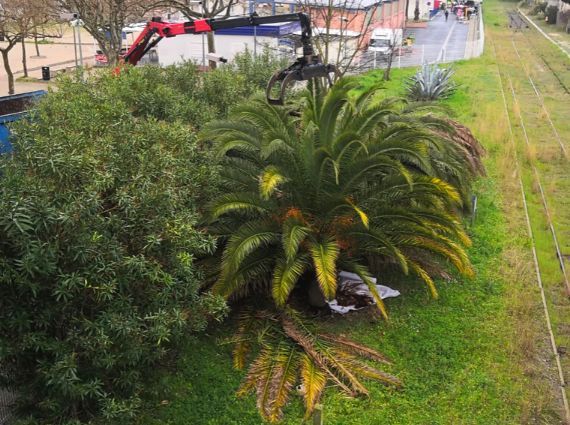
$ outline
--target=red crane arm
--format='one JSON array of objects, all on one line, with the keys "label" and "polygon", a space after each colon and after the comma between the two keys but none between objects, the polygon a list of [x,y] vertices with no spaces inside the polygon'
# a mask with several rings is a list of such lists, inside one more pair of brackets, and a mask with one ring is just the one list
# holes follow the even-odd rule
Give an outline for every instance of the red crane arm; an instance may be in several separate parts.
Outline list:
[{"label": "red crane arm", "polygon": [[[322,63],[319,56],[314,53],[311,37],[311,27],[309,17],[302,13],[287,14],[261,17],[254,14],[247,16],[220,19],[212,18],[191,20],[187,22],[179,23],[162,22],[160,18],[153,18],[146,26],[123,58],[124,62],[135,66],[142,57],[162,39],[179,35],[205,33],[218,30],[248,26],[256,26],[264,24],[298,21],[301,25],[301,41],[304,54],[286,69],[276,72],[269,82],[266,91],[268,103],[283,104],[285,89],[295,81],[303,81],[318,78],[326,78],[332,84],[330,73],[336,73],[336,66]],[[276,84],[280,84],[279,97],[272,97],[272,91]]]}]

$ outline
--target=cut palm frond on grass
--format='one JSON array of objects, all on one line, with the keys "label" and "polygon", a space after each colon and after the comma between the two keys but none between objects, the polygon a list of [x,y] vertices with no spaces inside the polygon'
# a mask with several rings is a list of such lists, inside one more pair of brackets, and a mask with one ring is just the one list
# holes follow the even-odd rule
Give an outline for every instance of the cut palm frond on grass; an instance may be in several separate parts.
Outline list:
[{"label": "cut palm frond on grass", "polygon": [[[240,369],[247,363],[247,359],[253,352],[257,352],[238,391],[238,395],[243,396],[252,393],[256,394],[257,406],[263,418],[273,423],[279,421],[282,417],[284,407],[292,395],[297,384],[306,409],[306,417],[310,416],[319,401],[328,381],[349,396],[354,397],[369,394],[362,379],[371,379],[399,389],[402,384],[398,378],[373,366],[373,362],[390,365],[388,359],[377,351],[345,338],[332,335],[318,335],[310,322],[304,319],[296,312],[288,308],[279,312],[243,310],[240,316],[237,334],[229,341],[234,343],[234,365]],[[261,349],[255,350],[255,345]]]}]

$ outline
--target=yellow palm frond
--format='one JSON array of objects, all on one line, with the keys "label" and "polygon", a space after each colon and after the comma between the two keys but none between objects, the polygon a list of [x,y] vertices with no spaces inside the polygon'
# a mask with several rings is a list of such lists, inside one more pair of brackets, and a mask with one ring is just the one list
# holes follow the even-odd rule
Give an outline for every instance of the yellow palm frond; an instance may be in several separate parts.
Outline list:
[{"label": "yellow palm frond", "polygon": [[429,180],[439,191],[443,193],[452,200],[458,204],[462,204],[462,199],[460,194],[454,186],[436,177],[431,177]]},{"label": "yellow palm frond", "polygon": [[388,316],[386,308],[384,303],[378,293],[375,283],[371,280],[372,276],[366,267],[357,263],[351,263],[350,266],[352,272],[358,275],[358,276],[367,286],[375,302],[377,307],[381,314],[384,319],[387,320]]},{"label": "yellow palm frond", "polygon": [[300,369],[303,397],[306,410],[305,418],[308,418],[312,413],[316,404],[317,404],[325,387],[327,379],[326,375],[306,353],[301,356],[301,362]]},{"label": "yellow palm frond", "polygon": [[346,198],[347,202],[354,210],[359,216],[364,226],[368,229],[369,227],[369,218],[367,214],[360,208],[349,199],[351,198]]},{"label": "yellow palm frond", "polygon": [[428,287],[433,298],[438,298],[438,293],[435,284],[427,272],[418,264],[412,261],[408,261],[410,266],[416,275],[424,281]]},{"label": "yellow palm frond", "polygon": [[259,178],[259,185],[261,197],[268,200],[271,195],[276,189],[278,185],[288,180],[280,171],[277,167],[273,166],[269,166],[264,169]]},{"label": "yellow palm frond", "polygon": [[336,262],[339,255],[339,248],[337,242],[331,239],[329,239],[322,242],[313,242],[310,247],[310,251],[314,265],[318,282],[322,292],[326,299],[333,299],[336,293],[337,283]]},{"label": "yellow palm frond", "polygon": [[298,375],[299,354],[295,346],[289,345],[283,345],[278,351],[275,357],[275,366],[270,386],[270,401],[269,414],[267,418],[272,423],[278,422],[282,417],[283,413],[283,409],[287,402],[297,379]]}]

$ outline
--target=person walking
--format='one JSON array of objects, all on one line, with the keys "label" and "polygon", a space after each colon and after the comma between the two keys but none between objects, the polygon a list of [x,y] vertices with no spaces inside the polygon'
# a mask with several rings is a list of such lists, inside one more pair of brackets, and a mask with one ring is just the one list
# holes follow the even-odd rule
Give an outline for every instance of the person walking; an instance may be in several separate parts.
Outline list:
[{"label": "person walking", "polygon": [[444,16],[445,14],[445,20],[447,23],[448,19],[449,13],[448,9],[445,9]]}]

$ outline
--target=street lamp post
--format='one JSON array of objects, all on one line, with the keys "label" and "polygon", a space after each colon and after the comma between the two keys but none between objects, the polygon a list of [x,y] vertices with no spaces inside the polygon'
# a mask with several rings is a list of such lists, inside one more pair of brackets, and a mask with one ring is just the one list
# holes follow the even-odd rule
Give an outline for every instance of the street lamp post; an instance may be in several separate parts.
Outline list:
[{"label": "street lamp post", "polygon": [[[83,67],[83,60],[81,38],[81,29],[84,23],[76,12],[73,16],[74,19],[70,22],[73,29],[74,41],[75,56],[75,60],[76,66]],[[79,52],[79,61],[78,63],[77,52]]]},{"label": "street lamp post", "polygon": [[254,55],[255,59],[257,55],[257,27],[258,26],[254,25]]}]

